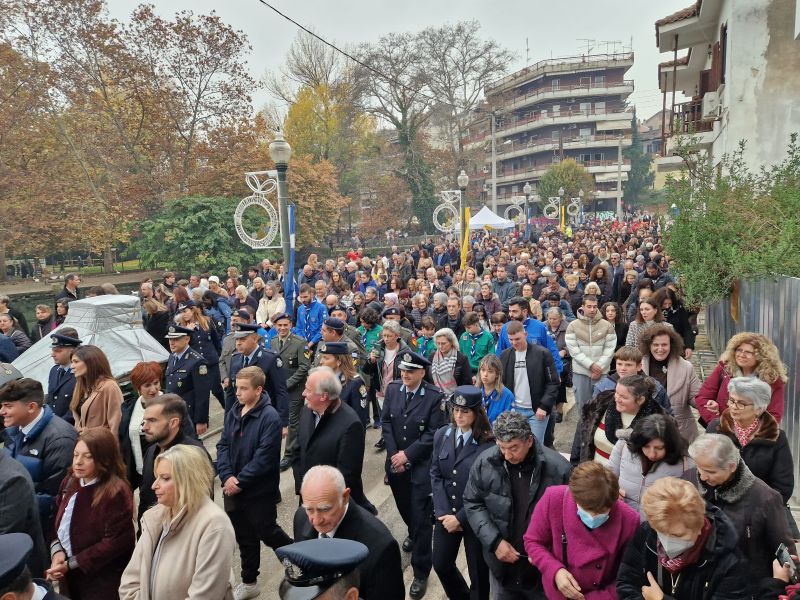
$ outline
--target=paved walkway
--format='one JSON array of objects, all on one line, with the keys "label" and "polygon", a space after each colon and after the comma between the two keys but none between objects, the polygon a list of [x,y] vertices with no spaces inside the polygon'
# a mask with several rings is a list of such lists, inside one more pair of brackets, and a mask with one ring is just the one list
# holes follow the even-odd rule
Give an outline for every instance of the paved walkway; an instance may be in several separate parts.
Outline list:
[{"label": "paved walkway", "polygon": [[[40,280],[26,279],[0,283],[0,295],[7,295],[13,298],[13,296],[55,291],[63,288],[63,279],[57,280]],[[81,276],[81,288],[86,289],[98,285],[109,282],[115,285],[130,283],[136,283],[149,276],[156,280],[163,276],[163,270],[154,270],[150,271],[130,271],[122,273],[115,273],[110,275],[102,274]]]}]

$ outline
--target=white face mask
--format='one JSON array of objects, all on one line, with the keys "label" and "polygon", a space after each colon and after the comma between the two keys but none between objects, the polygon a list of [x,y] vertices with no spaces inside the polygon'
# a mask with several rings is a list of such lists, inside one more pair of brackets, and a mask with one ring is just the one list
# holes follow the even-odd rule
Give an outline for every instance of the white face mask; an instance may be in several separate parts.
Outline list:
[{"label": "white face mask", "polygon": [[682,554],[694,546],[696,540],[689,541],[658,532],[657,531],[657,536],[660,543],[668,557],[672,559]]}]

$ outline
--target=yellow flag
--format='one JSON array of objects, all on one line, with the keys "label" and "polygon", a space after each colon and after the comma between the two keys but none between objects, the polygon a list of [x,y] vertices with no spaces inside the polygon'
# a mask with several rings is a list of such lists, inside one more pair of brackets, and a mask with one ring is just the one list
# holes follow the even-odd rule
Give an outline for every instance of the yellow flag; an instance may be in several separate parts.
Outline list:
[{"label": "yellow flag", "polygon": [[462,223],[461,232],[462,236],[461,251],[461,262],[460,266],[463,270],[466,266],[467,254],[470,248],[469,237],[470,239],[470,231],[469,224],[471,212],[469,206],[464,209],[464,223]]}]

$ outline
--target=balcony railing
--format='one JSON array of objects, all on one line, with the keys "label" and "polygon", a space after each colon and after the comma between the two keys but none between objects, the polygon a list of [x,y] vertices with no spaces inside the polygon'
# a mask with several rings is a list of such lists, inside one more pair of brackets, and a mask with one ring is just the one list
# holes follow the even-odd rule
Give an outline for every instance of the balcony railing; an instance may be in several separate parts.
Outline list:
[{"label": "balcony railing", "polygon": [[[531,175],[540,172],[544,172],[556,163],[545,164],[528,167],[498,169],[497,175],[498,179],[502,177],[511,177],[519,175]],[[581,161],[577,159],[578,164],[586,168],[599,167],[616,167],[619,161],[615,160]],[[631,161],[627,159],[623,159],[622,166],[630,166]],[[486,181],[491,183],[491,177],[487,177]],[[574,157],[565,157],[568,158],[576,158]]]},{"label": "balcony railing", "polygon": [[669,130],[668,135],[697,133],[713,131],[713,121],[704,121],[702,118],[702,99],[699,99],[675,105],[675,111],[672,119],[669,125]]},{"label": "balcony railing", "polygon": [[534,100],[541,97],[555,93],[587,92],[598,89],[606,89],[614,87],[634,87],[634,80],[614,80],[616,81],[594,82],[590,82],[581,84],[548,86],[537,88],[526,93],[517,95],[509,99],[508,105],[512,105],[517,104],[524,100]]},{"label": "balcony railing", "polygon": [[[527,149],[552,146],[558,147],[562,144],[562,140],[558,138],[552,139],[548,137],[543,139],[529,140],[525,143],[515,143],[509,147],[503,145],[497,149],[498,156],[509,153],[518,152]],[[598,142],[613,142],[615,145],[620,137],[616,134],[597,134],[595,135],[583,136],[577,135],[567,138],[563,138],[563,143],[565,146],[569,144],[578,143],[592,144]],[[622,138],[626,141],[630,138]]]}]

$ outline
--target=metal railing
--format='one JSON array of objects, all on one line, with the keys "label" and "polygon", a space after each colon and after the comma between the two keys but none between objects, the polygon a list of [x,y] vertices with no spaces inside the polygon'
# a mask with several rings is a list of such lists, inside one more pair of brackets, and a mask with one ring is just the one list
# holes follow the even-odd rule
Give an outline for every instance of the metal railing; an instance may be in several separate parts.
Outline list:
[{"label": "metal railing", "polygon": [[588,93],[595,89],[606,90],[613,87],[634,87],[634,80],[629,80],[620,79],[612,81],[580,83],[569,85],[557,85],[543,86],[530,91],[524,94],[520,94],[508,99],[507,106],[518,104],[522,101],[541,97],[557,93],[570,92],[584,92]]},{"label": "metal railing", "polygon": [[510,148],[498,148],[497,152],[498,156],[514,152],[518,152],[526,149],[535,148],[542,146],[558,146],[563,143],[565,145],[575,143],[587,143],[611,141],[616,145],[620,136],[617,134],[596,134],[585,136],[576,135],[568,138],[558,139],[547,138],[536,140],[530,140],[525,143],[513,143]]},{"label": "metal railing", "polygon": [[[800,496],[800,402],[797,395],[800,390],[800,294],[800,279],[776,276],[754,280],[746,280],[741,282],[737,299],[729,298],[706,307],[706,328],[711,346],[718,356],[723,352],[728,341],[734,334],[745,331],[761,333],[770,339],[777,347],[782,361],[787,365],[789,378],[784,389],[785,407],[781,426],[786,433],[794,460],[795,500]],[[731,303],[735,301],[739,317],[735,321],[731,314]]]},{"label": "metal railing", "polygon": [[633,60],[634,56],[633,52],[625,52],[623,53],[597,54],[583,55],[549,59],[545,59],[485,85],[485,89],[488,94],[492,90],[521,77],[531,75],[546,68],[583,66],[590,67],[595,66],[599,63],[607,63],[628,62]]}]

